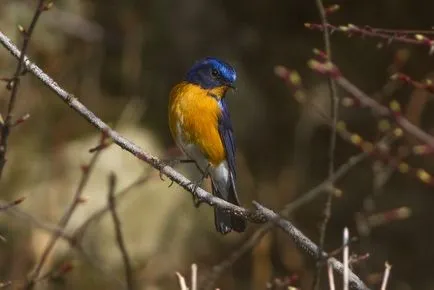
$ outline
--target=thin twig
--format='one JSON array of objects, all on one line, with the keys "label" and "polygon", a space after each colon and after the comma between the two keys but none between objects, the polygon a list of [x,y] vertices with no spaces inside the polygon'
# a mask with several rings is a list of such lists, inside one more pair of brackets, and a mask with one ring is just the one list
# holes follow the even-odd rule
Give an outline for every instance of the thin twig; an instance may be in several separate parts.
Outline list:
[{"label": "thin twig", "polygon": [[25,199],[25,197],[21,197],[11,202],[9,202],[2,204],[2,202],[0,202],[0,211],[5,211],[22,203]]},{"label": "thin twig", "polygon": [[120,252],[121,252],[125,270],[125,277],[127,285],[127,289],[131,290],[135,288],[134,287],[132,272],[132,268],[129,256],[127,251],[122,232],[120,219],[117,212],[116,207],[116,203],[114,194],[116,185],[116,177],[113,172],[109,177],[109,186],[108,203],[109,207],[113,220],[114,227],[115,229],[116,239]]},{"label": "thin twig", "polygon": [[386,40],[389,44],[393,42],[399,42],[409,44],[426,46],[429,47],[431,54],[433,52],[434,44],[434,40],[424,36],[423,34],[417,34],[411,37],[404,35],[400,35],[399,33],[393,34],[389,33],[381,32],[381,29],[374,29],[367,26],[363,28],[355,25],[351,24],[340,26],[335,26],[328,23],[324,26],[323,24],[305,23],[305,27],[309,29],[319,30],[322,31],[326,27],[333,32],[339,32],[343,33],[348,36],[352,36],[355,35],[371,37]]},{"label": "thin twig", "polygon": [[178,280],[179,286],[181,290],[189,290],[189,288],[188,288],[184,277],[178,272],[176,272],[176,273]]},{"label": "thin twig", "polygon": [[[82,169],[82,176],[79,183],[73,198],[72,202],[66,210],[58,224],[58,228],[64,229],[67,225],[71,217],[79,204],[81,203],[80,198],[87,184],[95,164],[102,151],[97,151],[92,157],[88,165]],[[54,232],[50,240],[45,248],[40,260],[31,276],[30,277],[25,289],[29,290],[34,288],[35,282],[39,276],[43,266],[51,251],[54,247],[60,235],[58,232]],[[100,142],[103,143],[105,139],[104,133]]]},{"label": "thin twig", "polygon": [[343,263],[344,267],[343,274],[343,288],[344,290],[348,290],[349,288],[349,240],[350,242],[348,228],[345,227],[343,231]]},{"label": "thin twig", "polygon": [[8,87],[10,85],[11,93],[7,110],[6,118],[1,128],[0,137],[0,178],[1,178],[6,161],[6,154],[8,146],[8,139],[10,132],[10,130],[14,123],[12,120],[17,98],[18,89],[20,82],[20,77],[22,76],[25,65],[24,61],[25,57],[30,41],[31,37],[36,26],[36,24],[41,14],[45,11],[44,6],[44,0],[39,0],[37,8],[34,14],[28,29],[24,30],[22,27],[20,30],[24,38],[22,47],[21,52],[19,55],[17,67],[13,77],[8,81]]},{"label": "thin twig", "polygon": [[191,266],[191,290],[197,290],[197,273],[198,269],[197,264],[193,263]]},{"label": "thin twig", "polygon": [[[97,221],[104,216],[104,214],[110,211],[109,205],[106,205],[95,211],[73,232],[72,237],[78,242],[83,236],[90,225],[92,223]],[[149,181],[152,176],[147,169],[146,172],[140,176],[130,184],[115,194],[115,199],[118,200],[122,198],[134,188],[144,184]]]},{"label": "thin twig", "polygon": [[329,282],[329,290],[335,290],[335,284],[334,277],[333,268],[330,262],[328,260],[327,262],[327,266]]},{"label": "thin twig", "polygon": [[361,106],[368,107],[377,115],[383,117],[390,117],[405,131],[414,136],[422,142],[432,148],[434,148],[434,137],[412,123],[401,114],[396,108],[393,110],[379,103],[370,97],[358,88],[342,75],[337,66],[330,62],[324,63],[312,60],[308,63],[312,69],[323,74],[330,75],[335,79],[336,83],[349,93],[353,97],[358,100]]},{"label": "thin twig", "polygon": [[376,28],[368,26],[365,26],[365,29],[371,30],[374,32],[380,32],[389,33],[395,35],[422,34],[434,34],[434,31],[432,30],[418,30],[398,29],[392,29],[380,28]]},{"label": "thin twig", "polygon": [[382,282],[381,289],[382,290],[386,290],[390,274],[391,269],[391,265],[387,262],[385,264],[385,270]]},{"label": "thin twig", "polygon": [[[304,251],[309,256],[316,259],[318,252],[318,246],[305,236],[292,224],[288,221],[282,218],[277,214],[271,210],[264,207],[260,204],[256,202],[253,202],[256,208],[264,214],[270,221],[274,222],[277,226],[283,230],[293,239],[294,243]],[[349,271],[349,284],[352,289],[369,289],[358,276],[357,276],[351,271]],[[329,260],[334,270],[342,275],[344,271],[344,267],[343,264],[334,258],[330,258]],[[328,258],[326,253],[322,251],[321,256],[322,259],[326,259]]]},{"label": "thin twig", "polygon": [[[336,84],[332,77],[329,75],[328,83],[331,105],[331,116],[332,122],[329,149],[329,164],[328,173],[329,177],[333,175],[334,169],[334,162],[336,146],[339,99]],[[324,27],[323,32],[323,40],[327,59],[332,62],[332,53],[330,39],[330,33],[327,24],[328,24],[327,15],[322,0],[316,0],[316,4],[322,23]],[[324,248],[327,226],[331,216],[331,212],[333,197],[333,192],[331,189],[328,193],[327,199],[324,208],[324,217],[320,227],[319,250],[320,254]],[[314,281],[315,289],[319,289],[321,268],[322,263],[318,263]],[[331,184],[332,188],[333,184]]]}]

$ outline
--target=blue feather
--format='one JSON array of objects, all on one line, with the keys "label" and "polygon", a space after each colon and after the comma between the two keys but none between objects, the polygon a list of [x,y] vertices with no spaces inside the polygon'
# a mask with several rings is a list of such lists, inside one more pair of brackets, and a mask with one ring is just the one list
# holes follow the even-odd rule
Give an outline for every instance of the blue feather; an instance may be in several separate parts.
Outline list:
[{"label": "blue feather", "polygon": [[193,83],[199,85],[203,88],[210,89],[221,86],[232,86],[236,79],[236,73],[233,67],[225,62],[216,58],[208,57],[195,63],[188,72],[186,78],[186,82]]},{"label": "blue feather", "polygon": [[229,168],[230,172],[231,172],[234,179],[236,178],[236,163],[235,156],[236,152],[235,137],[233,133],[233,129],[229,111],[225,99],[222,99],[218,102],[221,109],[221,116],[218,123],[218,130],[224,146],[226,153],[226,158]]}]

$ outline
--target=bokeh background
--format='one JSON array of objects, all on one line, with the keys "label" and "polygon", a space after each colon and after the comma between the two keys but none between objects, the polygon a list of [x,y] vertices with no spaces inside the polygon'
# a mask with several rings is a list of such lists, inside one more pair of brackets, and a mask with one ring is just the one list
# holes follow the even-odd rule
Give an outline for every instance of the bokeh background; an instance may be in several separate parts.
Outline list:
[{"label": "bokeh background", "polygon": [[[306,62],[313,57],[312,48],[323,48],[321,32],[306,30],[303,23],[320,21],[314,1],[277,0],[263,1],[193,0],[144,0],[140,1],[88,0],[56,0],[53,8],[43,14],[34,33],[28,55],[44,70],[104,120],[115,126],[124,135],[153,154],[163,157],[174,151],[167,124],[168,94],[172,85],[180,81],[191,63],[205,56],[217,56],[233,64],[238,73],[238,93],[228,95],[238,146],[238,191],[246,208],[255,199],[276,211],[326,178],[328,167],[328,149],[330,130],[322,114],[297,102],[286,85],[274,73],[275,65],[284,65],[300,72],[307,97],[327,113],[330,106],[326,79],[308,69]],[[50,225],[56,224],[70,202],[80,179],[82,166],[92,158],[88,150],[98,144],[99,133],[69,108],[30,74],[22,78],[15,115],[31,114],[30,120],[12,130],[6,168],[1,183],[1,200],[12,200],[21,196],[28,197],[15,211],[1,212],[0,220],[0,280],[13,282],[11,288],[18,289],[39,260],[51,233],[35,225],[35,220]],[[116,172],[119,191],[144,175],[149,178],[122,196],[118,203],[127,247],[133,262],[133,273],[138,289],[178,289],[175,271],[188,276],[191,263],[198,263],[200,280],[208,276],[212,268],[240,246],[259,226],[251,225],[246,233],[221,236],[214,231],[212,209],[206,205],[194,209],[189,193],[158,178],[158,174],[119,148],[112,146],[102,153],[84,193],[88,200],[78,207],[65,231],[73,235],[93,213],[106,205],[109,172]],[[353,267],[372,288],[378,288],[386,260],[393,265],[389,289],[434,289],[433,189],[410,174],[401,174],[386,163],[371,158],[356,167],[338,185],[343,195],[334,199],[325,248],[328,252],[339,247],[343,227],[348,226],[355,237],[361,234],[355,218],[404,207],[412,213],[408,218],[372,227],[351,249],[356,254],[369,253],[369,257]],[[434,62],[427,48],[334,33],[332,37],[333,58],[347,78],[366,92],[386,104],[393,99],[399,100],[408,119],[430,132],[433,127],[431,95],[421,90],[391,82],[388,78],[396,71],[404,72],[416,79],[430,78]],[[72,264],[72,271],[37,283],[37,289],[122,289],[123,264],[115,241],[111,217],[107,213],[92,221],[80,237],[83,254],[60,240],[42,271],[47,273],[67,264]],[[280,231],[274,230],[225,272],[215,284],[221,289],[266,289],[273,280],[298,275],[292,285],[310,290],[316,265]],[[352,24],[397,29],[432,29],[434,2],[417,0],[342,1],[324,2],[324,5],[339,4],[341,9],[329,16],[329,22],[338,25]],[[17,43],[23,43],[17,25],[28,26],[36,5],[36,0],[1,0],[0,5],[0,30]],[[367,109],[340,106],[340,117],[351,130],[372,141],[379,139],[378,122]],[[326,194],[294,213],[290,218],[307,236],[317,242]],[[360,150],[338,137],[336,162],[339,166]],[[17,63],[4,49],[0,49],[0,76],[12,76]],[[434,172],[432,157],[410,156],[408,160],[413,166]],[[387,153],[395,157],[415,144],[415,140],[407,138]],[[0,104],[4,113],[10,94],[5,86],[0,86]],[[192,178],[198,177],[193,167],[181,165],[178,169]],[[378,176],[386,176],[378,187]]]}]

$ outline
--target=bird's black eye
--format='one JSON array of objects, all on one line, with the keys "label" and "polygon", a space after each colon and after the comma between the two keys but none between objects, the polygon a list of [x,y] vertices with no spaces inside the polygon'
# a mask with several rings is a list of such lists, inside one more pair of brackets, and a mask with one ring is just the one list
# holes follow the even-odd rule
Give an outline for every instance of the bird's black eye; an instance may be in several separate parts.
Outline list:
[{"label": "bird's black eye", "polygon": [[217,69],[212,69],[211,72],[212,77],[217,78],[219,75],[219,73]]}]

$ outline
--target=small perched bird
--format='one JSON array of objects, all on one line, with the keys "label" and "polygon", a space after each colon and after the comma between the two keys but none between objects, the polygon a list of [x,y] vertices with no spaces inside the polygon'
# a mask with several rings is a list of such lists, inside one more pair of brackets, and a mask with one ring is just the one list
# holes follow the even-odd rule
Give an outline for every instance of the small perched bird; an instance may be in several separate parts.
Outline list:
[{"label": "small perched bird", "polygon": [[[191,68],[182,82],[174,86],[170,93],[169,110],[169,124],[171,133],[178,147],[197,164],[204,177],[210,175],[212,182],[212,190],[214,195],[236,205],[240,205],[235,187],[236,173],[235,153],[236,149],[232,125],[225,97],[226,92],[231,88],[235,88],[236,72],[232,66],[216,58],[209,57],[195,63]],[[240,218],[215,207],[215,227],[220,233],[226,234],[232,231],[243,232],[246,227],[246,221]]]}]

